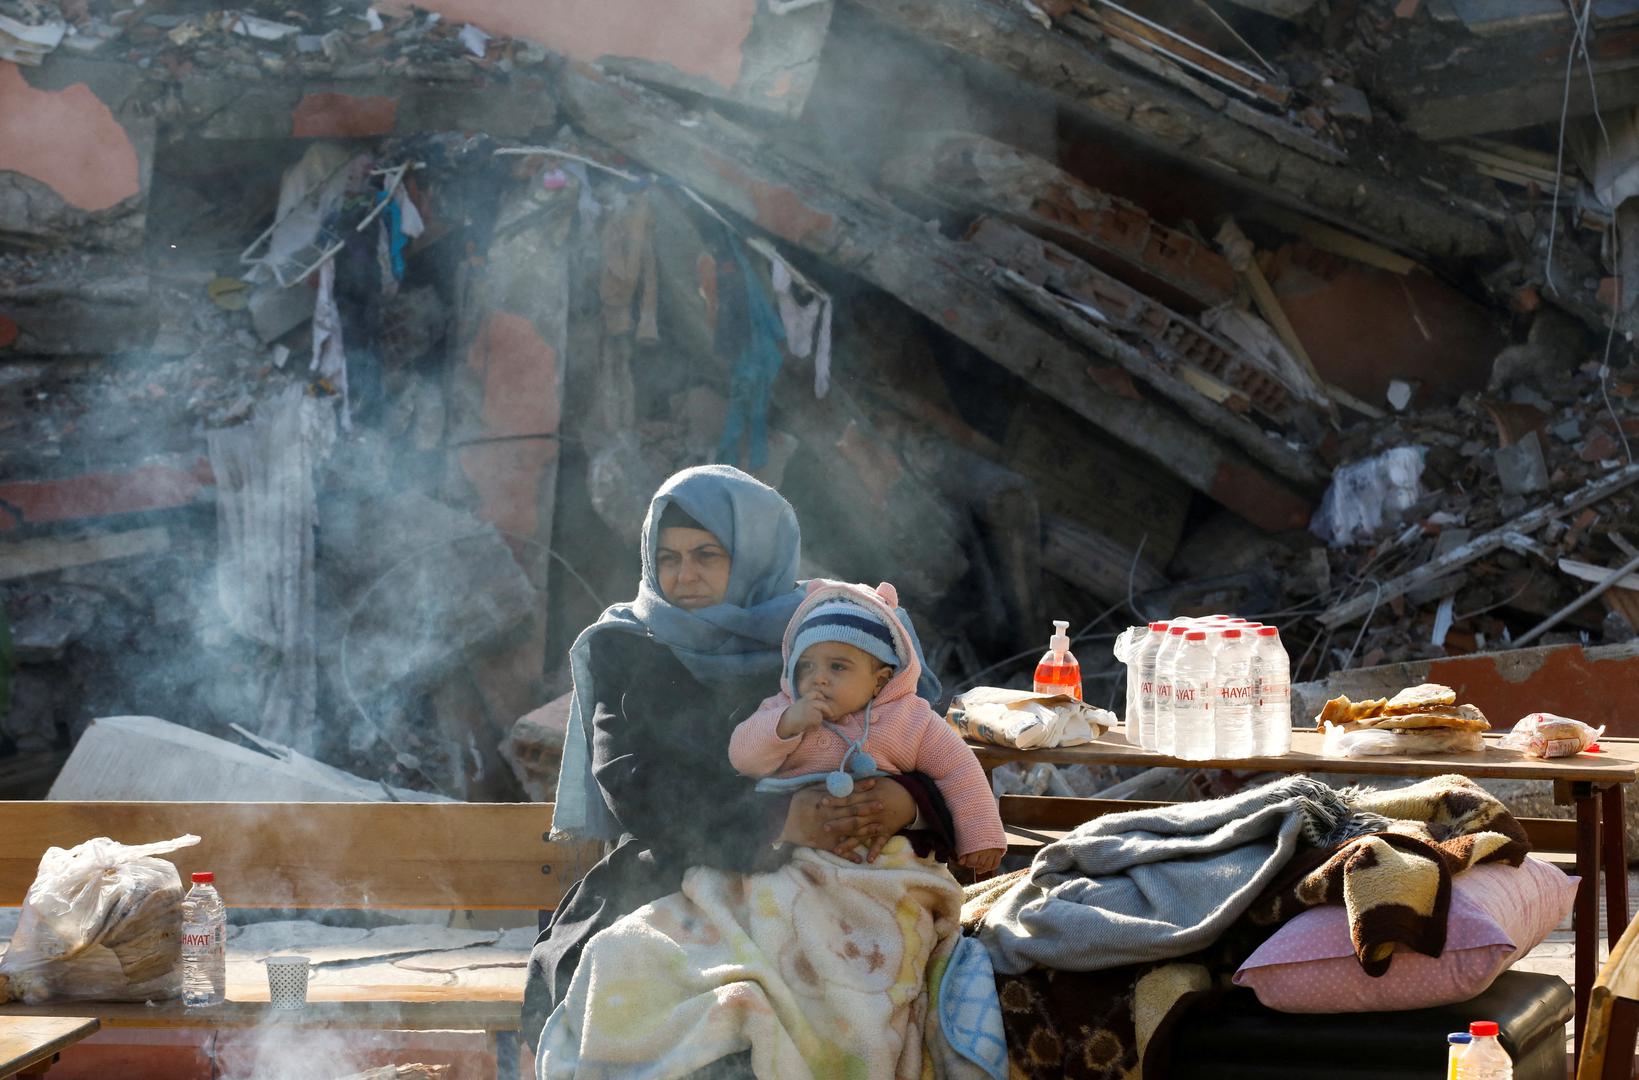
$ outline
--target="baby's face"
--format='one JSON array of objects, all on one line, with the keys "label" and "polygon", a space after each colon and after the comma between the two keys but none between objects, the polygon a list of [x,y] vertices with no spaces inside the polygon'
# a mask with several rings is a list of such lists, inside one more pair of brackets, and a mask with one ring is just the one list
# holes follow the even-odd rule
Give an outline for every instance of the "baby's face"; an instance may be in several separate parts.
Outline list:
[{"label": "baby's face", "polygon": [[837,718],[862,710],[891,677],[893,670],[859,648],[839,642],[817,642],[802,653],[794,669],[796,695],[815,697],[833,704]]}]

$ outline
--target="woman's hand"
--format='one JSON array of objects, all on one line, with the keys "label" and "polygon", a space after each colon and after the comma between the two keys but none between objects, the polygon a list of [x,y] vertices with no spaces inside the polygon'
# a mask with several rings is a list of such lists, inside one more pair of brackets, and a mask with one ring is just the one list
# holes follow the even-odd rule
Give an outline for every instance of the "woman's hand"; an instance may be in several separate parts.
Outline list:
[{"label": "woman's hand", "polygon": [[[827,850],[855,862],[874,861],[888,839],[916,820],[917,804],[903,786],[887,778],[872,778],[857,782],[851,795],[841,798],[830,796],[820,787],[803,788],[792,797],[785,828],[780,835],[780,841]],[[868,849],[863,857],[857,850],[861,845]]]},{"label": "woman's hand", "polygon": [[[820,801],[820,812],[828,817],[825,827],[829,836],[841,838],[827,845],[833,853],[856,862],[873,862],[889,839],[916,820],[917,804],[905,788],[889,777],[860,780],[850,795],[843,798],[825,796]],[[868,849],[863,857],[857,850],[861,845]]]}]

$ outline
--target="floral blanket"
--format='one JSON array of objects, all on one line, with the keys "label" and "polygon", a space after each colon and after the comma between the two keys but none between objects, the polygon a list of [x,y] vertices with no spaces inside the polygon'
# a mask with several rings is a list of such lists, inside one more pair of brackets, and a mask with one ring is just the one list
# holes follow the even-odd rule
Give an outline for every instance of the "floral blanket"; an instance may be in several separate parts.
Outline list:
[{"label": "floral blanket", "polygon": [[747,1049],[755,1076],[785,1080],[839,1077],[890,1080],[971,1080],[985,1074],[952,1049],[939,1024],[939,987],[960,935],[961,888],[942,866],[916,856],[905,838],[895,837],[874,864],[859,865],[827,853],[801,847],[781,871],[745,876],[697,866],[687,873],[681,890],[625,917],[589,941],[563,1004],[549,1018],[541,1040],[537,1074],[543,1080],[574,1077],[683,1077]]}]

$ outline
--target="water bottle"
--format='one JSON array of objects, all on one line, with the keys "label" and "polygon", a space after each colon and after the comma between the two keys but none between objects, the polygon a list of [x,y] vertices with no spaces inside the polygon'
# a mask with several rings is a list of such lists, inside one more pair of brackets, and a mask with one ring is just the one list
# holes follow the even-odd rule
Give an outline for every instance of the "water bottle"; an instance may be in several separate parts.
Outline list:
[{"label": "water bottle", "polygon": [[1254,733],[1254,753],[1258,756],[1281,756],[1290,752],[1292,724],[1289,657],[1280,641],[1278,628],[1264,625],[1256,631],[1251,667],[1254,701],[1253,723]]},{"label": "water bottle", "polygon": [[1154,750],[1159,754],[1172,755],[1174,747],[1172,684],[1173,667],[1187,629],[1175,621],[1171,626],[1157,653],[1154,684]]},{"label": "water bottle", "polygon": [[1175,659],[1172,672],[1173,756],[1185,760],[1208,760],[1215,756],[1214,711],[1216,694],[1214,684],[1215,657],[1204,630],[1190,630],[1184,636],[1184,642]]},{"label": "water bottle", "polygon": [[1136,746],[1142,695],[1139,674],[1138,659],[1145,643],[1154,636],[1147,626],[1129,628],[1129,637],[1124,654],[1118,652],[1117,657],[1126,665],[1126,684],[1124,721],[1128,740]]},{"label": "water bottle", "polygon": [[193,884],[183,903],[183,923],[181,947],[183,974],[183,997],[185,1006],[203,1006],[224,1002],[226,977],[225,960],[226,923],[225,907],[214,885],[214,873],[199,872],[192,875]]},{"label": "water bottle", "polygon": [[[1129,741],[1145,749],[1155,749],[1155,688],[1157,656],[1170,628],[1168,622],[1153,622],[1148,625],[1148,633],[1137,653],[1136,661],[1129,671],[1136,671],[1136,679],[1139,689],[1136,705],[1129,705],[1129,712],[1127,733]],[[1135,727],[1133,719],[1135,709],[1137,720]]]},{"label": "water bottle", "polygon": [[1513,1072],[1511,1059],[1498,1040],[1499,1025],[1491,1021],[1477,1021],[1470,1024],[1469,1032],[1472,1037],[1467,1047],[1463,1048],[1458,1055],[1456,1076],[1461,1080],[1512,1080]]},{"label": "water bottle", "polygon": [[1461,1053],[1471,1043],[1472,1037],[1467,1031],[1448,1034],[1448,1045],[1447,1080],[1457,1080],[1459,1063]]},{"label": "water bottle", "polygon": [[1214,656],[1214,682],[1217,695],[1215,724],[1216,756],[1222,758],[1246,758],[1254,755],[1253,692],[1251,671],[1252,639],[1233,626],[1218,633],[1219,643]]}]

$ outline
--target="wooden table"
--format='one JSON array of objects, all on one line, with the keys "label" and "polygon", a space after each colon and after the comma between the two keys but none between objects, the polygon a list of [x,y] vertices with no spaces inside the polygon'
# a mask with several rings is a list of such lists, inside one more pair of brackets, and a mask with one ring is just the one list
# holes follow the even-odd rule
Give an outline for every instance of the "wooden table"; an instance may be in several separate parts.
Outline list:
[{"label": "wooden table", "polygon": [[100,1026],[98,1019],[86,1017],[38,1016],[0,1016],[0,1080],[15,1077],[37,1077],[43,1075],[61,1051],[97,1031]]},{"label": "wooden table", "polygon": [[[1110,731],[1089,745],[1028,751],[982,744],[970,744],[987,771],[1009,761],[1091,765],[1232,770],[1242,772],[1317,773],[1424,778],[1454,773],[1477,778],[1553,781],[1556,803],[1573,805],[1576,813],[1574,848],[1577,873],[1581,880],[1575,901],[1574,966],[1577,1050],[1598,965],[1598,903],[1600,870],[1604,870],[1608,939],[1612,949],[1629,922],[1623,784],[1639,780],[1639,739],[1603,738],[1599,744],[1604,752],[1542,761],[1491,745],[1482,753],[1351,758],[1321,757],[1322,735],[1317,730],[1295,730],[1290,755],[1189,761],[1145,750],[1129,743],[1122,732]],[[1502,735],[1487,735],[1488,743]]]}]

